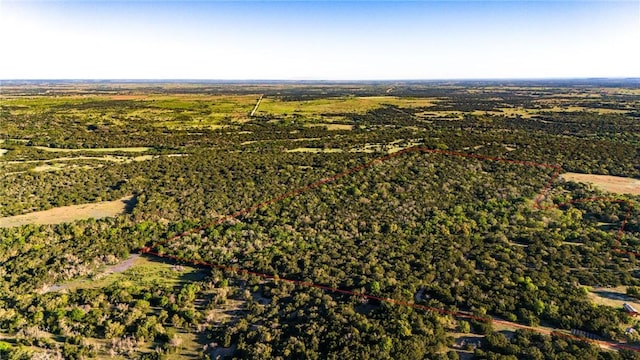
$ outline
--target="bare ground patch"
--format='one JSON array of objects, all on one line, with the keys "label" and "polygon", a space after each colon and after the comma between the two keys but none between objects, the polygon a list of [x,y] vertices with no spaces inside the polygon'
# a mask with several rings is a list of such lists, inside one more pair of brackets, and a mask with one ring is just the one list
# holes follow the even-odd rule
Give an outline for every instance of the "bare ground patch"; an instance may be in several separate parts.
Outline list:
[{"label": "bare ground patch", "polygon": [[124,260],[117,264],[107,267],[104,272],[105,275],[113,273],[120,273],[125,271],[134,265],[135,261],[140,257],[140,254],[132,254],[125,260]]},{"label": "bare ground patch", "polygon": [[5,228],[33,224],[43,225],[46,224],[58,224],[67,222],[71,222],[82,219],[112,217],[124,213],[133,199],[133,196],[128,196],[117,200],[60,207],[43,211],[39,211],[26,214],[0,218],[0,228]]},{"label": "bare ground patch", "polygon": [[640,195],[640,179],[605,175],[584,174],[576,173],[565,173],[560,176],[565,180],[583,183],[589,183],[605,191],[621,194],[627,194]]}]

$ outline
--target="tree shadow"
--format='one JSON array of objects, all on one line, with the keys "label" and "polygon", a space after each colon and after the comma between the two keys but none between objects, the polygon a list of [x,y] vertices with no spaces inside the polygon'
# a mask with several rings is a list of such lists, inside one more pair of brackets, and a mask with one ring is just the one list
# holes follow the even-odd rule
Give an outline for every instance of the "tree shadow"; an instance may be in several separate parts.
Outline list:
[{"label": "tree shadow", "polygon": [[136,195],[135,195],[130,198],[131,199],[126,199],[122,200],[122,201],[124,205],[124,212],[128,214],[131,213],[137,204],[138,203],[138,199]]},{"label": "tree shadow", "polygon": [[211,267],[207,266],[202,266],[185,263],[177,260],[146,254],[139,255],[147,261],[160,264],[170,265],[170,269],[180,273],[178,279],[180,283],[204,281],[210,274]]},{"label": "tree shadow", "polygon": [[638,300],[625,294],[620,294],[622,293],[612,291],[604,290],[593,290],[592,292],[597,295],[601,297],[613,300],[632,302],[637,302]]}]

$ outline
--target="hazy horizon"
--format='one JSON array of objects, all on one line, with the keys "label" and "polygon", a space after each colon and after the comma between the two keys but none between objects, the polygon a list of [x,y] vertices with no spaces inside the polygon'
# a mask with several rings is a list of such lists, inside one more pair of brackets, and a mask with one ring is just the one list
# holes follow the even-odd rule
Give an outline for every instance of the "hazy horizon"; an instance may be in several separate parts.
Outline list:
[{"label": "hazy horizon", "polygon": [[406,83],[439,83],[454,82],[458,83],[471,82],[567,82],[587,81],[600,82],[612,81],[637,82],[640,84],[640,77],[556,77],[524,78],[447,78],[438,79],[436,78],[428,79],[346,79],[239,79],[209,79],[205,78],[199,79],[150,78],[131,79],[121,78],[43,78],[39,79],[17,78],[0,78],[0,81],[8,82],[25,83],[33,82],[86,83],[152,83],[235,83],[243,84],[260,83],[334,83],[338,84],[343,83],[395,83],[399,84]]},{"label": "hazy horizon", "polygon": [[198,1],[192,2],[152,1],[97,2],[73,1],[0,1],[0,35],[8,53],[0,59],[0,79],[141,80],[334,81],[486,80],[531,80],[640,77],[640,1],[541,1],[519,2],[497,1],[373,1],[342,2],[338,1],[235,1]]}]

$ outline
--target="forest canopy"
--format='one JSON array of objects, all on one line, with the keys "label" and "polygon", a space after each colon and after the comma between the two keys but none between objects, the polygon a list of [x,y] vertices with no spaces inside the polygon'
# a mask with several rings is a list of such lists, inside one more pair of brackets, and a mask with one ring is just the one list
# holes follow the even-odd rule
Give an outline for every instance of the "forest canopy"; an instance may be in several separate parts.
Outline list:
[{"label": "forest canopy", "polygon": [[128,199],[119,211],[57,223],[38,220],[0,228],[0,358],[27,359],[38,354],[55,358],[206,358],[553,359],[639,359],[638,321],[622,304],[639,308],[640,197],[631,191],[607,192],[593,184],[562,178],[561,173],[613,175],[631,189],[640,182],[640,92],[636,84],[617,85],[558,83],[486,84],[386,83],[290,86],[286,84],[116,85],[113,84],[3,84],[0,104],[0,217],[10,225],[13,216],[45,216],[37,211],[60,208],[81,213],[91,204]]}]

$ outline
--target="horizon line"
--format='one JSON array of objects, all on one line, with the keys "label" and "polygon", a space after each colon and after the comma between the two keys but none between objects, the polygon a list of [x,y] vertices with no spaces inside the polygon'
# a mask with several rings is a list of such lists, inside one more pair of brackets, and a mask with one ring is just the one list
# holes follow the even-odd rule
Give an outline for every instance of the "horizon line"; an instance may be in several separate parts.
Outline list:
[{"label": "horizon line", "polygon": [[508,77],[502,78],[498,77],[476,78],[419,78],[377,79],[373,78],[367,79],[324,79],[320,78],[298,79],[234,79],[212,78],[31,78],[14,78],[0,79],[0,87],[5,82],[112,82],[188,82],[192,83],[205,82],[209,83],[214,82],[290,82],[333,82],[337,83],[350,82],[424,82],[447,81],[527,81],[572,80],[635,80],[640,81],[640,76],[615,76],[609,77],[605,76],[579,77],[567,76],[569,77]]}]

